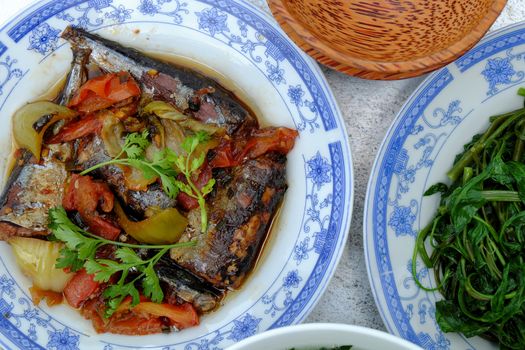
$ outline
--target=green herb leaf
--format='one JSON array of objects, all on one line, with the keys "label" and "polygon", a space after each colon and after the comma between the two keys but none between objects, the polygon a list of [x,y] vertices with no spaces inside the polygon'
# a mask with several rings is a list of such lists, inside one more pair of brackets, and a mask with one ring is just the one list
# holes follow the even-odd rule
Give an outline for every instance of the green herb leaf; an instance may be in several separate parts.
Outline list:
[{"label": "green herb leaf", "polygon": [[212,191],[214,186],[216,182],[216,180],[212,178],[207,183],[201,190],[202,194],[204,195],[208,194]]},{"label": "green herb leaf", "polygon": [[145,263],[135,252],[135,251],[127,247],[121,247],[115,251],[115,257],[119,259],[124,263],[127,264],[136,265],[140,265]]},{"label": "green herb leaf", "polygon": [[125,140],[125,143],[123,147],[123,152],[125,152],[128,158],[132,159],[136,159],[143,156],[145,150],[149,145],[150,143],[148,139],[148,131],[144,130],[141,134],[137,133],[132,133],[128,135]]},{"label": "green herb leaf", "polygon": [[84,261],[78,258],[78,253],[66,247],[60,250],[60,255],[57,259],[55,266],[57,269],[66,268],[70,268],[71,272],[75,272],[79,270],[83,267]]},{"label": "green herb leaf", "polygon": [[[61,250],[61,254],[56,263],[57,268],[69,268],[73,271],[77,271],[84,266],[87,273],[93,275],[96,282],[109,282],[112,277],[120,275],[120,279],[118,283],[110,286],[105,290],[103,295],[107,301],[107,307],[105,315],[108,317],[112,315],[127,296],[131,296],[133,300],[132,305],[136,305],[139,301],[139,292],[135,286],[135,282],[141,282],[146,296],[150,297],[154,302],[162,302],[163,295],[159,280],[154,271],[154,266],[164,254],[172,248],[194,246],[195,242],[178,243],[169,245],[150,245],[132,244],[104,239],[83,230],[70,221],[63,207],[49,209],[49,226],[55,238],[65,243],[66,247]],[[116,246],[115,256],[119,261],[107,259],[100,259],[95,257],[97,248],[105,245],[112,245]],[[137,255],[134,249],[154,249],[158,251],[151,258],[144,260]],[[132,281],[125,283],[127,275],[131,269],[135,269],[138,273]]]},{"label": "green herb leaf", "polygon": [[143,291],[145,296],[149,298],[154,302],[160,303],[163,300],[164,296],[162,289],[161,290],[158,277],[155,271],[154,272],[153,264],[149,264],[144,271],[144,278],[142,281]]},{"label": "green herb leaf", "polygon": [[448,187],[446,184],[440,183],[436,183],[426,190],[423,195],[426,196],[430,196],[437,193],[445,193],[448,191]]}]

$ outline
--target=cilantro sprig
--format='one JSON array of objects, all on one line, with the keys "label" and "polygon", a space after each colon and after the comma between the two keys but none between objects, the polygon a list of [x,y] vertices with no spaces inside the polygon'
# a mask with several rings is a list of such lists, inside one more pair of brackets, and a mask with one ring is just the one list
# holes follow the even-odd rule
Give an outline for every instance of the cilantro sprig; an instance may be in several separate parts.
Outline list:
[{"label": "cilantro sprig", "polygon": [[[199,131],[192,135],[186,137],[181,145],[186,154],[181,154],[177,155],[172,149],[166,148],[161,151],[154,153],[153,157],[151,161],[145,158],[145,150],[150,144],[148,137],[148,133],[146,130],[141,133],[132,133],[126,136],[125,142],[121,151],[114,159],[94,165],[80,173],[80,175],[85,175],[92,171],[107,165],[116,164],[134,167],[142,171],[144,177],[148,179],[158,176],[160,179],[164,190],[170,198],[175,198],[180,191],[197,200],[201,213],[201,230],[203,233],[207,230],[208,220],[205,201],[204,197],[212,191],[215,184],[215,179],[210,179],[201,189],[195,184],[193,178],[205,160],[206,153],[202,152],[197,155],[194,154],[198,146],[208,141],[210,137],[205,131]],[[186,183],[177,179],[178,172],[184,175]],[[125,154],[127,158],[120,158]]]},{"label": "cilantro sprig", "polygon": [[211,178],[200,190],[194,183],[192,177],[195,172],[201,167],[204,162],[206,154],[202,152],[197,156],[193,157],[193,153],[194,153],[199,144],[209,141],[209,136],[206,132],[200,131],[194,135],[189,137],[186,137],[181,146],[186,153],[186,155],[180,155],[175,158],[175,164],[178,169],[185,177],[187,184],[180,181],[175,182],[178,188],[189,196],[197,200],[201,213],[201,231],[206,232],[208,222],[205,201],[204,197],[212,191],[215,184],[215,179]]},{"label": "cilantro sprig", "polygon": [[[152,162],[145,158],[145,150],[150,144],[148,137],[148,131],[145,130],[141,133],[132,133],[127,135],[121,151],[114,159],[104,162],[99,163],[81,172],[80,175],[85,175],[97,169],[107,165],[116,164],[134,167],[140,169],[146,179],[151,179],[157,176],[160,178],[163,188],[170,198],[175,198],[178,193],[178,188],[175,183],[177,174],[173,166],[176,154],[168,148],[154,154]],[[126,153],[127,158],[120,158]]]},{"label": "cilantro sprig", "polygon": [[[193,241],[168,245],[150,245],[132,244],[108,240],[85,231],[76,225],[69,219],[65,210],[61,207],[49,209],[49,227],[55,239],[64,242],[65,246],[61,251],[56,263],[56,268],[69,268],[74,272],[85,267],[87,273],[94,275],[94,280],[100,282],[109,282],[112,276],[120,273],[120,277],[117,283],[106,288],[103,295],[107,302],[107,307],[104,315],[109,318],[118,308],[122,302],[128,295],[132,297],[132,306],[138,305],[140,299],[136,283],[141,283],[143,294],[154,302],[161,303],[164,297],[154,266],[171,248],[189,247],[195,245]],[[105,245],[113,245],[118,247],[114,254],[119,261],[96,258],[97,249]],[[144,260],[132,249],[153,249],[158,250],[151,258]],[[128,278],[129,273],[133,270],[137,271],[137,275],[129,282]]]}]

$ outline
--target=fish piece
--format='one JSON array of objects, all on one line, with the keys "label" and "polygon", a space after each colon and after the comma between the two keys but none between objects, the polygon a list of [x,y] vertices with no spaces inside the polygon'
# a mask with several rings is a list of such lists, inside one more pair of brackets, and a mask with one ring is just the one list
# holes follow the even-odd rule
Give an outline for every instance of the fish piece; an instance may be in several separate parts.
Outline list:
[{"label": "fish piece", "polygon": [[31,236],[48,234],[47,223],[48,209],[61,205],[64,190],[63,185],[67,176],[64,163],[51,158],[44,159],[43,165],[38,164],[30,151],[22,150],[14,168],[8,180],[3,193],[0,198],[0,239],[5,240],[13,236]]},{"label": "fish piece", "polygon": [[85,48],[72,47],[73,58],[70,71],[67,76],[65,85],[58,97],[57,103],[63,105],[68,105],[71,100],[76,92],[84,83],[87,79],[88,74],[87,73],[86,66],[88,63],[90,56],[92,50]]},{"label": "fish piece", "polygon": [[287,189],[285,174],[286,156],[276,153],[269,153],[252,160],[248,160],[241,165],[232,169],[221,170],[213,175],[217,182],[215,195],[208,200],[208,232],[200,234],[200,219],[199,208],[189,213],[190,224],[180,241],[197,240],[196,246],[189,248],[173,248],[170,252],[171,258],[183,268],[204,279],[217,288],[238,288],[254,265],[267,234],[273,217]]},{"label": "fish piece", "polygon": [[[109,184],[111,188],[124,203],[126,208],[131,210],[136,218],[142,219],[146,210],[152,207],[157,207],[163,209],[170,207],[174,207],[176,203],[175,199],[172,199],[165,193],[160,185],[156,183],[148,186],[147,190],[143,191],[136,191],[132,190],[127,187],[122,168],[116,165],[109,165],[98,169],[93,172],[95,176],[103,179]],[[112,159],[108,154],[99,135],[95,134],[79,140],[75,164],[78,170],[85,170],[95,165]]]},{"label": "fish piece", "polygon": [[155,270],[160,280],[165,283],[166,287],[165,289],[167,298],[176,297],[192,304],[200,312],[208,312],[216,308],[223,297],[224,292],[215,288],[200,278],[184,270],[166,255],[155,265]]},{"label": "fish piece", "polygon": [[128,71],[140,82],[144,91],[152,93],[155,99],[161,99],[172,104],[182,112],[204,123],[212,123],[225,128],[228,134],[233,134],[244,125],[244,128],[256,128],[258,124],[257,120],[247,107],[232,94],[221,86],[215,81],[193,70],[173,64],[169,64],[147,56],[137,50],[129,48],[76,27],[68,26],[61,35],[75,47],[91,50],[91,60],[108,72]]},{"label": "fish piece", "polygon": [[[71,155],[69,145],[55,145],[49,147],[48,153],[42,160],[42,165],[36,163],[36,160],[28,150],[21,150],[0,198],[0,239],[4,240],[13,236],[31,236],[48,234],[47,226],[48,210],[61,204],[64,189],[62,188],[67,176],[63,161],[69,159]],[[74,93],[86,79],[86,73],[84,67],[89,58],[90,50],[73,48],[73,58],[70,71],[65,84],[56,100],[59,104],[66,104]],[[36,131],[40,130],[51,120],[52,116],[42,116],[33,126]],[[64,123],[60,123],[51,129],[57,130]]]},{"label": "fish piece", "polygon": [[[67,105],[75,93],[86,80],[87,78],[87,73],[85,67],[89,59],[91,50],[87,49],[75,48],[72,47],[73,61],[72,59],[71,68],[66,79],[64,86],[53,102],[62,105]],[[52,119],[53,115],[45,115],[38,119],[32,127],[37,131],[42,130],[47,123]],[[59,121],[53,128],[54,133],[64,125],[64,121]]]}]

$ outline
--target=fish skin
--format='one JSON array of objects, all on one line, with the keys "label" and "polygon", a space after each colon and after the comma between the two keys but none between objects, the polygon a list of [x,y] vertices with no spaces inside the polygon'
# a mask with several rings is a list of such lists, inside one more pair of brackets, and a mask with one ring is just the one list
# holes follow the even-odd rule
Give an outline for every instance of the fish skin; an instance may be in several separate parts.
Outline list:
[{"label": "fish skin", "polygon": [[71,65],[71,69],[67,76],[65,85],[58,97],[57,103],[61,105],[68,105],[71,100],[75,94],[84,83],[87,79],[88,74],[87,73],[86,66],[88,63],[90,57],[91,51],[90,49],[71,47],[73,55],[73,59]]},{"label": "fish skin", "polygon": [[235,133],[242,125],[247,124],[254,128],[258,127],[258,121],[252,114],[247,107],[232,94],[221,86],[215,81],[193,70],[173,64],[169,64],[147,56],[140,52],[76,27],[68,26],[62,34],[62,38],[67,40],[75,47],[91,50],[91,60],[108,72],[128,71],[140,82],[144,91],[152,93],[155,99],[160,99],[172,104],[185,114],[206,123],[212,123],[225,128],[229,135]]},{"label": "fish skin", "polygon": [[[86,64],[88,63],[91,51],[87,49],[76,48],[72,47],[72,52],[73,58],[71,64],[71,68],[66,78],[64,86],[53,102],[58,103],[56,104],[67,106],[75,93],[87,79]],[[43,129],[46,124],[53,118],[53,115],[45,115],[40,118],[34,123],[33,127],[37,132]],[[58,131],[59,128],[63,126],[64,122],[59,120],[53,128],[53,131]]]},{"label": "fish skin", "polygon": [[163,256],[154,268],[159,278],[166,286],[166,294],[176,296],[184,301],[192,304],[200,312],[207,312],[211,311],[217,307],[224,296],[224,292],[215,288],[196,276],[186,271],[176,264],[167,256]]},{"label": "fish skin", "polygon": [[45,235],[49,233],[47,226],[48,210],[61,204],[64,191],[63,185],[67,177],[64,163],[51,158],[45,160],[42,165],[37,163],[31,152],[23,150],[8,180],[4,191],[0,199],[0,239],[5,240],[13,236],[22,236]]},{"label": "fish skin", "polygon": [[190,223],[180,242],[193,240],[198,243],[192,248],[173,248],[170,252],[171,258],[183,268],[204,279],[217,288],[236,289],[241,285],[249,271],[253,268],[270,227],[272,219],[280,204],[287,188],[285,171],[286,156],[275,153],[270,153],[251,160],[247,160],[244,164],[216,176],[217,183],[215,195],[207,200],[209,221],[207,233],[200,234],[200,222],[190,218],[200,216],[197,209],[189,213]]}]

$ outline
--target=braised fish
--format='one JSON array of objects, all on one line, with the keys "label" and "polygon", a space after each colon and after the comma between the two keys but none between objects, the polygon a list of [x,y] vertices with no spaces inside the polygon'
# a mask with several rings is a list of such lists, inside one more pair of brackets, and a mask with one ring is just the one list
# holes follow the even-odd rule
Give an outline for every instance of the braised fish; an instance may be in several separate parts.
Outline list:
[{"label": "braised fish", "polygon": [[[48,210],[61,204],[63,193],[63,185],[67,177],[64,163],[57,158],[64,158],[69,156],[67,150],[62,147],[54,147],[39,164],[29,151],[22,150],[15,155],[15,165],[5,185],[4,190],[0,198],[0,239],[4,240],[12,236],[24,236],[43,235],[48,233],[47,226],[47,214]],[[58,104],[67,104],[74,93],[86,81],[85,65],[89,58],[90,51],[86,49],[76,49],[72,49],[73,57],[72,64],[64,85],[57,99]],[[36,131],[40,130],[51,120],[51,116],[47,115],[39,119],[33,126]]]},{"label": "braised fish", "polygon": [[[126,184],[123,171],[119,166],[109,165],[96,170],[95,173],[98,177],[104,179],[125,205],[126,209],[134,214],[135,217],[142,218],[147,209],[151,207],[157,207],[163,209],[170,207],[174,207],[176,203],[175,199],[170,199],[157,182],[147,187],[147,190],[141,191],[132,190]],[[100,163],[110,160],[112,158],[108,155],[102,139],[97,134],[84,138],[77,144],[77,153],[75,159],[75,165],[77,170],[81,171]]]},{"label": "braised fish", "polygon": [[64,163],[54,160],[48,160],[41,165],[36,163],[35,159],[29,151],[23,150],[20,155],[8,180],[5,189],[0,199],[0,239],[5,240],[12,236],[23,236],[44,235],[48,233],[47,226],[47,214],[49,209],[61,204],[63,192],[63,185],[67,176]]},{"label": "braised fish", "polygon": [[239,288],[255,265],[286,192],[286,154],[293,148],[297,131],[282,127],[260,128],[256,117],[246,105],[215,81],[193,70],[152,58],[140,52],[70,25],[61,35],[71,43],[74,59],[64,88],[54,101],[53,110],[66,110],[56,117],[35,115],[23,127],[24,135],[38,136],[38,151],[16,150],[16,163],[0,198],[0,241],[15,236],[41,236],[32,240],[41,244],[48,232],[48,221],[56,239],[66,244],[67,249],[60,249],[59,268],[75,273],[60,290],[67,302],[92,321],[96,331],[135,335],[163,332],[175,327],[179,329],[198,325],[199,315],[216,309],[229,290]]},{"label": "braised fish", "polygon": [[[246,161],[243,165],[217,174],[218,190],[213,198],[209,199],[209,228],[205,234],[200,234],[197,223],[187,229],[187,233],[182,240],[197,240],[197,246],[189,248],[173,248],[170,256],[182,267],[203,278],[215,286],[221,288],[238,288],[242,283],[247,273],[253,266],[257,258],[272,219],[287,189],[285,169],[286,157],[276,153],[261,156],[255,159]],[[199,217],[190,213],[189,217]]]},{"label": "braised fish", "polygon": [[245,124],[251,127],[257,127],[257,120],[240,101],[216,82],[193,70],[160,61],[145,55],[134,49],[123,46],[115,42],[88,32],[80,28],[69,26],[62,32],[62,37],[70,42],[73,47],[91,50],[91,59],[104,70],[108,72],[128,71],[141,83],[144,91],[149,92],[156,98],[173,104],[183,113],[193,117],[201,122],[215,124],[225,128],[228,134],[232,134]]}]

